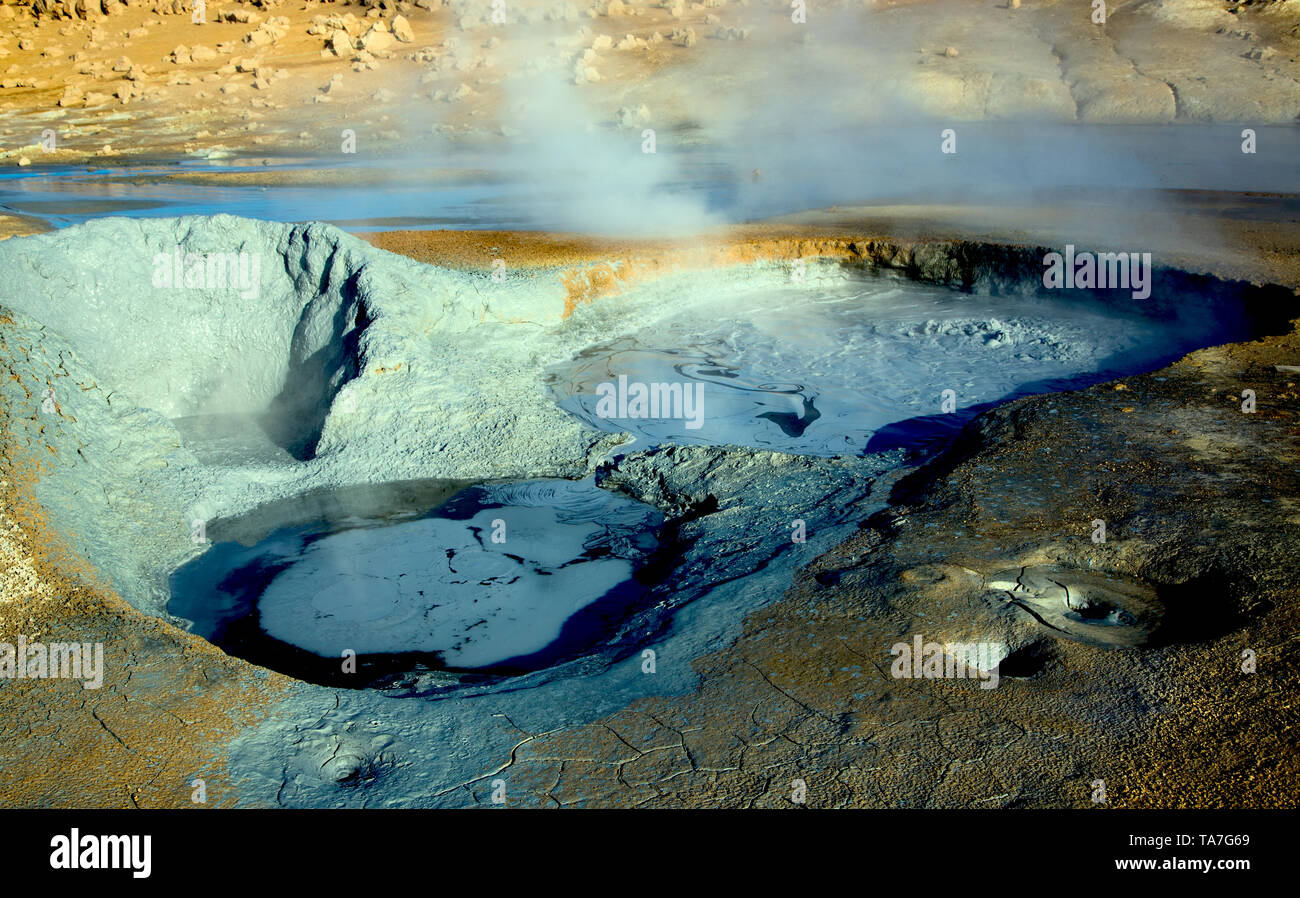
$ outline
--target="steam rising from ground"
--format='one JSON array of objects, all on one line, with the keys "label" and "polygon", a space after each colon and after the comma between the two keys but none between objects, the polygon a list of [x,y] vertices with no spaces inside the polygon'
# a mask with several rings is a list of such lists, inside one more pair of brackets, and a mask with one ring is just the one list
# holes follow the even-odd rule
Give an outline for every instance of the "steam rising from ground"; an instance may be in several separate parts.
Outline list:
[{"label": "steam rising from ground", "polygon": [[[650,71],[641,54],[593,47],[596,37],[625,22],[629,34],[647,34],[646,17],[551,20],[532,6],[526,21],[454,32],[447,45],[468,90],[490,100],[491,113],[475,109],[478,134],[489,138],[470,152],[464,142],[442,142],[424,163],[446,164],[446,154],[475,156],[472,162],[509,179],[504,198],[533,228],[617,235],[688,236],[731,223],[835,205],[982,204],[1059,206],[1061,233],[1081,243],[1098,240],[1131,248],[1149,246],[1150,228],[1127,220],[1132,214],[1161,212],[1164,202],[1152,189],[1276,190],[1294,136],[1269,143],[1277,155],[1259,155],[1240,167],[1239,126],[1193,130],[1189,125],[1101,126],[1063,120],[1058,110],[1074,106],[1056,59],[1034,35],[1031,20],[998,7],[974,13],[968,5],[930,5],[924,18],[857,2],[810,11],[807,24],[792,25],[788,3],[754,3],[743,8],[723,3],[721,38],[707,29],[694,38],[705,50]],[[423,132],[461,109],[416,86],[407,119]],[[1006,54],[1005,74],[972,74],[964,55]],[[1207,244],[1217,235],[1199,232],[1172,239],[1166,224],[1164,242]],[[981,121],[964,120],[973,92],[983,97]],[[749,31],[745,40],[724,37],[734,25]],[[962,45],[958,58],[945,54],[952,44]]]},{"label": "steam rising from ground", "polygon": [[[1261,54],[1281,38],[1259,23],[1257,61],[1245,37],[1169,27],[1160,17],[1205,0],[1172,0],[1116,6],[1106,30],[1089,23],[1087,7],[918,2],[884,7],[861,0],[808,2],[806,23],[796,23],[786,0],[711,0],[705,4],[574,2],[512,0],[504,5],[506,22],[488,22],[497,7],[477,0],[455,0],[413,12],[415,40],[353,64],[363,75],[333,74],[324,88],[279,124],[319,150],[323,191],[289,178],[259,195],[183,197],[168,212],[225,211],[279,220],[325,220],[356,227],[431,226],[517,228],[684,238],[728,224],[836,206],[889,206],[871,216],[896,235],[909,236],[896,206],[970,206],[976,222],[987,222],[987,207],[1050,209],[1059,241],[1158,252],[1167,244],[1217,245],[1216,233],[1178,234],[1174,220],[1149,221],[1169,209],[1152,188],[1273,192],[1292,190],[1300,131],[1259,125],[1259,153],[1242,154],[1242,125],[1206,125],[1257,112],[1263,121],[1289,121],[1292,94],[1300,111],[1300,85]],[[368,15],[316,16],[361,34],[392,17],[373,8]],[[1175,62],[1184,48],[1204,46],[1204,77]],[[339,128],[354,139],[355,156],[338,154]],[[330,62],[346,66],[351,58],[326,52]]]},{"label": "steam rising from ground", "polygon": [[709,209],[705,196],[682,189],[686,173],[679,158],[670,152],[642,152],[642,145],[658,136],[594,124],[592,112],[574,86],[560,73],[548,72],[529,79],[516,79],[510,83],[511,107],[518,112],[508,118],[519,135],[502,165],[514,178],[527,208],[532,209],[537,225],[555,230],[637,236],[669,234],[684,235],[719,226],[727,221],[721,213]]}]

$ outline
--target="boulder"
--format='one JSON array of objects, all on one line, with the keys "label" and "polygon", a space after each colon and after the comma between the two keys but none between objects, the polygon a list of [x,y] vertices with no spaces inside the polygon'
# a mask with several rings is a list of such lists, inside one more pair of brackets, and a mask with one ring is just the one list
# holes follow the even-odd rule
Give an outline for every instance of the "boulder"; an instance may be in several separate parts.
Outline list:
[{"label": "boulder", "polygon": [[411,43],[414,39],[414,32],[408,20],[402,14],[394,17],[391,30],[394,37],[400,42]]}]

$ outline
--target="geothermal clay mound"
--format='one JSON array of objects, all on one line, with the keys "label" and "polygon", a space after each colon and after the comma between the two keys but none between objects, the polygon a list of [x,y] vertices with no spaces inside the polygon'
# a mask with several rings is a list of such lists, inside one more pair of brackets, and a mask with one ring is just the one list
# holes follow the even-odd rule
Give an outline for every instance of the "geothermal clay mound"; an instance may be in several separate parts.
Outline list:
[{"label": "geothermal clay mound", "polygon": [[[1177,661],[1193,641],[1226,639],[1259,610],[1242,600],[1239,617],[1189,629],[1183,589],[1195,576],[1117,538],[1113,554],[1090,556],[1073,537],[1026,524],[984,544],[1018,515],[1089,521],[1092,510],[1046,511],[1073,483],[1063,470],[1039,470],[1044,495],[1028,493],[1013,472],[1048,465],[1055,456],[994,469],[1003,482],[972,512],[943,495],[945,478],[1034,428],[1080,429],[1090,420],[1079,404],[1103,393],[1102,360],[1137,378],[1188,350],[1277,330],[1280,290],[1157,271],[1151,305],[1136,311],[1129,297],[1092,296],[1072,329],[1047,325],[1034,262],[1043,250],[939,243],[899,244],[881,240],[836,241],[826,259],[757,259],[718,268],[667,270],[575,305],[572,270],[512,271],[505,279],[398,257],[324,225],[281,225],[223,217],[130,221],[113,219],[0,243],[9,455],[40,465],[32,495],[88,574],[135,609],[123,612],[129,633],[157,618],[218,636],[183,571],[219,559],[225,571],[269,571],[254,620],[280,651],[257,655],[232,641],[226,663],[235,684],[266,676],[263,666],[291,675],[266,713],[207,745],[231,776],[221,801],[246,806],[459,805],[478,799],[505,770],[522,802],[689,803],[689,775],[714,777],[727,803],[764,802],[786,791],[775,778],[749,778],[744,752],[799,751],[769,764],[822,765],[816,745],[846,745],[853,766],[871,766],[874,737],[862,728],[884,727],[893,753],[932,743],[921,722],[939,715],[975,741],[1030,718],[1044,725],[1016,742],[1013,754],[1057,759],[1024,767],[1023,780],[1005,793],[1036,804],[1072,803],[1058,772],[1095,763],[1117,741],[1146,738],[1144,704],[1156,702],[1143,652],[1166,652]],[[1000,645],[1008,686],[938,708],[934,686],[878,683],[863,675],[916,630],[944,643]],[[727,424],[694,440],[689,414],[662,431],[612,424],[588,401],[631,357],[651,377],[668,369],[701,384]],[[970,371],[951,370],[952,393],[962,395],[956,426],[933,408],[945,399],[923,366],[890,362],[922,349],[954,347]],[[932,778],[918,774],[879,791],[822,783],[824,803],[924,804]],[[807,304],[808,319],[874,350],[837,358],[801,351],[786,310]],[[342,643],[366,658],[363,674],[342,687],[306,674],[304,657],[338,659]],[[837,431],[840,449],[817,440],[841,408],[877,396],[878,427]],[[840,609],[853,639],[826,636],[820,625],[786,627],[790,585],[812,618]],[[1099,672],[1086,698],[1057,702],[1060,673],[1071,665]],[[152,686],[165,692],[182,661],[136,649],[158,667]],[[696,319],[734,323],[703,348],[672,341],[700,334]],[[1146,356],[1125,357],[1124,334],[1139,333],[1163,348]],[[581,770],[563,802],[548,758]],[[698,732],[682,767],[652,768]],[[618,593],[618,614],[573,621]],[[503,526],[517,541],[498,551],[488,535]],[[991,293],[1007,296],[1003,318],[986,312]],[[1076,387],[1077,392],[1006,402],[1021,394]],[[164,785],[149,794],[156,804],[181,803]],[[864,320],[826,309],[863,308]],[[450,598],[431,609],[424,593]]]}]

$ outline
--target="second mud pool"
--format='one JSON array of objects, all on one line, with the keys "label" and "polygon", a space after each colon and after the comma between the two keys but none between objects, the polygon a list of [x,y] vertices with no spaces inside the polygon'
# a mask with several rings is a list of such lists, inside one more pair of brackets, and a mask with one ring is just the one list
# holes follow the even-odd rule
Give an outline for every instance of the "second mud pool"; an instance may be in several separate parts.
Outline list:
[{"label": "second mud pool", "polygon": [[243,518],[213,523],[210,549],[172,574],[170,611],[194,622],[194,631],[230,652],[312,682],[363,687],[391,681],[410,670],[438,670],[509,675],[538,669],[576,656],[607,636],[647,593],[636,575],[654,548],[662,515],[647,506],[600,489],[589,481],[540,480],[469,486],[449,480],[350,488],[283,501]]}]

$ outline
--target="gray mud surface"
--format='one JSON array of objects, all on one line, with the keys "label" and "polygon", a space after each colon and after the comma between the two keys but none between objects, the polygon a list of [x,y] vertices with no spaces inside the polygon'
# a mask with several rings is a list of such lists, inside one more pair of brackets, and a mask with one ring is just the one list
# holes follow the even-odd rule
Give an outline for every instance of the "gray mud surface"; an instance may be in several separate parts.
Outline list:
[{"label": "gray mud surface", "polygon": [[[607,332],[615,312],[597,302],[566,318],[562,286],[523,276],[505,283],[395,257],[330,228],[216,219],[112,220],[1,244],[7,457],[43,459],[32,493],[56,531],[130,607],[46,613],[55,625],[108,634],[118,678],[92,708],[93,734],[64,723],[70,741],[111,739],[135,752],[171,738],[142,726],[156,701],[184,724],[185,753],[219,769],[221,803],[248,806],[460,806],[486,802],[502,787],[513,805],[788,805],[794,780],[806,781],[811,806],[1049,806],[1087,804],[1091,781],[1106,778],[1119,804],[1278,804],[1293,800],[1293,626],[1297,453],[1296,376],[1300,347],[1289,325],[1293,291],[1161,270],[1158,295],[1239,304],[1269,338],[1195,353],[1163,370],[1077,391],[1017,400],[980,415],[943,454],[815,458],[737,447],[667,447],[619,453],[620,436],[585,429],[544,395],[544,371]],[[522,677],[472,682],[431,673],[384,691],[310,687],[215,654],[163,623],[167,574],[203,550],[193,527],[306,493],[434,477],[463,481],[584,476],[662,512],[663,590],[598,653]],[[855,262],[984,293],[1022,290],[1040,249],[866,240],[854,244]],[[201,290],[139,289],[156,256],[180,244],[192,253],[237,245],[262,257],[261,293],[239,302]],[[1001,684],[890,678],[889,647],[914,638],[1003,645]],[[122,770],[123,791],[103,802],[185,803],[187,771],[164,762],[144,786]],[[188,444],[176,422],[264,416],[270,408],[276,426],[235,430],[234,445]],[[74,803],[75,785],[6,773],[11,802]],[[207,729],[204,696],[250,696],[247,719]],[[669,274],[618,311],[622,327],[684,283]],[[720,289],[736,278],[786,277],[783,267],[760,263],[707,274]],[[5,735],[7,773],[35,764],[38,742]],[[6,721],[23,719],[22,695],[0,690]],[[1261,658],[1258,674],[1236,673],[1246,648]],[[1259,749],[1248,757],[1230,750],[1242,731]],[[806,523],[807,542],[790,541],[794,516]],[[1242,411],[1242,389],[1256,391],[1256,411]],[[1106,522],[1106,542],[1093,542],[1094,521]],[[811,271],[838,278],[841,264]],[[60,706],[69,722],[86,711]]]}]

